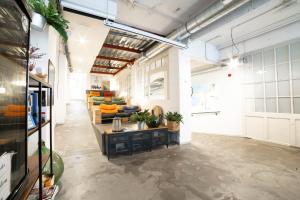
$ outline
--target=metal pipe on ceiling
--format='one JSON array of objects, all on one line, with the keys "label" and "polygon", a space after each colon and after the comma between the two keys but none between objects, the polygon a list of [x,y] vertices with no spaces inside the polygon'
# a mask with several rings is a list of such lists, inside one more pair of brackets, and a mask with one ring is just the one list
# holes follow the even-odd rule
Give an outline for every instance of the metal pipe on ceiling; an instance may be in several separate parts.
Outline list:
[{"label": "metal pipe on ceiling", "polygon": [[[179,28],[170,34],[167,38],[173,40],[181,40],[179,41],[186,39],[195,33],[228,14],[233,11],[239,8],[250,1],[252,0],[233,0],[230,3],[226,4],[221,0],[213,4],[203,12],[188,22],[183,26]],[[158,44],[153,47],[144,53],[142,57],[138,60],[138,62],[142,62],[147,60],[155,56],[160,53],[169,48],[169,46],[167,45],[162,44]]]},{"label": "metal pipe on ceiling", "polygon": [[69,72],[73,72],[73,68],[71,62],[70,54],[69,50],[68,45],[67,43],[64,43],[65,52],[68,64],[68,66]]}]

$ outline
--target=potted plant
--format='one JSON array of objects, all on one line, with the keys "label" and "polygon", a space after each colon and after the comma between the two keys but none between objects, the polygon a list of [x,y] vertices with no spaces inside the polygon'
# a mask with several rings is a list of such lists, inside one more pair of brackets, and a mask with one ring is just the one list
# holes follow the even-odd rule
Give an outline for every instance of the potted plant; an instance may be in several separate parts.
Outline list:
[{"label": "potted plant", "polygon": [[179,124],[182,123],[183,123],[183,118],[181,114],[176,112],[168,112],[165,114],[165,118],[167,121],[167,126],[169,130],[175,131],[179,130]]},{"label": "potted plant", "polygon": [[149,115],[146,120],[146,123],[149,128],[155,128],[159,127],[160,123],[160,121],[158,117],[154,115]]},{"label": "potted plant", "polygon": [[43,30],[44,26],[45,26],[45,22],[51,26],[62,36],[65,41],[67,41],[68,37],[67,33],[68,25],[69,22],[63,18],[62,14],[57,10],[57,6],[56,1],[52,0],[49,0],[48,5],[45,4],[44,0],[27,0],[28,5],[32,8],[33,12],[32,16],[33,18],[32,23],[33,27],[37,28],[39,30]]},{"label": "potted plant", "polygon": [[142,112],[137,112],[132,114],[130,118],[131,121],[133,122],[137,122],[138,128],[139,130],[143,130],[145,125],[145,123],[150,114],[148,110],[146,110]]}]

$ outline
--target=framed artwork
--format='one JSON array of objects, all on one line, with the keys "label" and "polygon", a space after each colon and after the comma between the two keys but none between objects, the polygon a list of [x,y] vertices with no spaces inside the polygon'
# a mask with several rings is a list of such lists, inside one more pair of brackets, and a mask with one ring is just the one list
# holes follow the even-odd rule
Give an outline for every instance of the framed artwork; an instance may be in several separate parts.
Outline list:
[{"label": "framed artwork", "polygon": [[155,73],[151,75],[150,76],[150,84],[149,89],[150,93],[149,95],[151,99],[166,99],[166,81],[165,72],[163,71]]}]

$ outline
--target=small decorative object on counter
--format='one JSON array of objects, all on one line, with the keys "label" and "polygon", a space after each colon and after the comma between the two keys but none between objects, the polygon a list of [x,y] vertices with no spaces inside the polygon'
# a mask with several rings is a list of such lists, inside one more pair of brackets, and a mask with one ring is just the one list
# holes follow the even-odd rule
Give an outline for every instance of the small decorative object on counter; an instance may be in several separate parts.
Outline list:
[{"label": "small decorative object on counter", "polygon": [[112,126],[112,130],[113,132],[117,132],[122,131],[121,118],[119,117],[114,117],[113,119]]},{"label": "small decorative object on counter", "polygon": [[146,109],[145,111],[141,112],[137,112],[131,115],[130,120],[132,122],[137,122],[137,125],[139,130],[143,130],[145,126],[145,123],[147,119],[150,115],[149,111]]},{"label": "small decorative object on counter", "polygon": [[160,121],[158,117],[154,115],[150,115],[146,120],[146,123],[149,128],[155,128],[159,127],[160,123]]},{"label": "small decorative object on counter", "polygon": [[178,131],[179,129],[179,124],[182,123],[183,123],[183,118],[181,114],[176,112],[168,112],[165,114],[165,118],[167,121],[167,126],[169,130],[174,131]]}]

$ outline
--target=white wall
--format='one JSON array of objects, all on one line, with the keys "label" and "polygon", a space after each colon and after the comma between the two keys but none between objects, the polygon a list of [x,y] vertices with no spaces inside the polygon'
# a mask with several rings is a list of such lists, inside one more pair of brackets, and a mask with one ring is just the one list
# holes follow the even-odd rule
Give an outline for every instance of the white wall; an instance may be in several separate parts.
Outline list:
[{"label": "white wall", "polygon": [[66,57],[63,52],[60,52],[59,57],[59,64],[56,70],[57,74],[57,87],[54,89],[57,90],[55,100],[56,100],[55,104],[56,112],[56,123],[59,124],[64,124],[66,116],[67,93],[68,69],[68,65]]},{"label": "white wall", "polygon": [[[198,85],[215,84],[216,93],[219,100],[220,113],[217,115],[209,113],[207,114],[197,114],[193,115],[192,120],[192,131],[198,133],[207,133],[227,135],[243,135],[242,124],[242,114],[243,110],[242,97],[242,87],[241,83],[242,79],[242,72],[239,68],[237,69],[231,69],[228,67],[224,68],[216,68],[216,70],[205,73],[192,75],[192,86]],[[228,77],[228,74],[231,74],[231,77]]]},{"label": "white wall", "polygon": [[86,89],[90,89],[92,85],[96,85],[100,86],[103,81],[108,81],[110,82],[110,86],[111,88],[111,84],[113,77],[112,75],[108,75],[94,74],[90,74],[89,80],[88,82],[89,88]]},{"label": "white wall", "polygon": [[73,72],[69,74],[69,84],[70,100],[85,100],[86,98],[86,89],[89,88],[88,83],[89,75],[90,75],[89,73],[77,72]]},{"label": "white wall", "polygon": [[[39,53],[43,53],[45,54],[42,58],[35,61],[36,63],[36,68],[41,68],[43,73],[46,74],[48,73],[48,63],[50,59],[51,61],[55,67],[57,72],[57,67],[59,66],[58,62],[59,48],[59,37],[56,31],[51,27],[47,26],[45,30],[41,32],[31,29],[30,44],[32,46],[34,46],[40,48]],[[29,137],[28,142],[28,151],[29,155],[33,153],[37,148],[38,139],[37,134],[36,134]],[[42,137],[44,141],[45,141],[47,146],[49,146],[49,125],[46,125],[42,130]],[[54,137],[54,128],[56,124],[56,115],[55,106],[53,106],[53,129],[52,131],[53,135],[53,139]],[[55,102],[57,102],[57,92],[59,91],[56,91],[55,96]],[[57,88],[57,82],[56,82],[53,88]],[[58,78],[57,73],[55,78],[57,80],[59,79]],[[64,114],[61,111],[60,114]],[[35,70],[32,72],[35,73]]]}]

